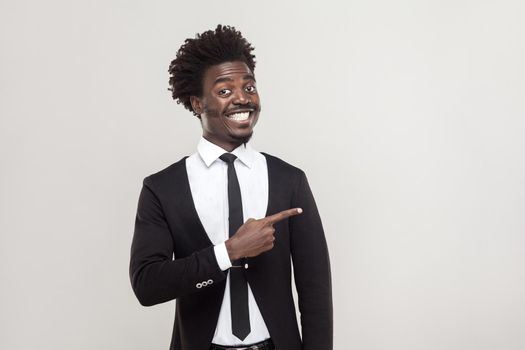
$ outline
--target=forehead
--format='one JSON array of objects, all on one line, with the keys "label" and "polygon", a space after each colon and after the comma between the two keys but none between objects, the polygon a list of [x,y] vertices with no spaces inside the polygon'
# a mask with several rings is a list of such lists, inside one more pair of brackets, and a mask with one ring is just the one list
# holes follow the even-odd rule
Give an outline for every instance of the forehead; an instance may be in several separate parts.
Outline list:
[{"label": "forehead", "polygon": [[214,65],[210,67],[206,70],[204,74],[203,79],[204,86],[210,86],[214,85],[218,81],[223,81],[227,79],[235,80],[238,79],[244,79],[249,76],[253,77],[253,73],[245,63],[241,61],[235,61],[231,62],[224,62],[220,64]]}]

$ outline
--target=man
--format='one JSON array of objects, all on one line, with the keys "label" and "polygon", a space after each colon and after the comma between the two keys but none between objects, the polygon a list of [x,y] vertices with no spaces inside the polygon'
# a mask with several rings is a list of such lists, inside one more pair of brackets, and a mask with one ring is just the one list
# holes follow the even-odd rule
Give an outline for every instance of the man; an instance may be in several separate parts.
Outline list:
[{"label": "man", "polygon": [[[261,109],[254,74],[255,62],[252,47],[235,28],[220,25],[213,31],[208,31],[185,41],[169,67],[172,96],[200,119],[203,132],[196,153],[145,179],[139,201],[131,253],[130,276],[134,292],[142,305],[148,306],[176,299],[176,314],[170,349],[179,350],[237,349],[332,350],[332,308],[329,258],[321,221],[304,172],[275,157],[255,151],[249,143]],[[299,332],[291,286],[292,260],[301,316],[302,339]]]}]

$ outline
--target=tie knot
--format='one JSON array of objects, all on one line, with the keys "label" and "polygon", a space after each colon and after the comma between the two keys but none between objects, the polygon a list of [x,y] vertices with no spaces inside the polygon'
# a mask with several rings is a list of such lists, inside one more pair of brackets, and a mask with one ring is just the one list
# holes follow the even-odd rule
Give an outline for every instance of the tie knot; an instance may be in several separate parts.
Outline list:
[{"label": "tie knot", "polygon": [[237,157],[233,154],[229,153],[223,153],[219,158],[225,162],[230,164],[234,164],[233,163]]}]

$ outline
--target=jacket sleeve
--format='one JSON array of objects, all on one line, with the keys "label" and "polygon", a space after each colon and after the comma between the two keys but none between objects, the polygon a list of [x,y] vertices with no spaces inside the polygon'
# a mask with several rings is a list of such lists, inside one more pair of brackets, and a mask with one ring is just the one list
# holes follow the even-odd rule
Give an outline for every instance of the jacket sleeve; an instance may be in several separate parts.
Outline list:
[{"label": "jacket sleeve", "polygon": [[214,283],[223,280],[226,276],[218,266],[212,245],[183,258],[173,260],[174,250],[174,242],[159,199],[152,190],[149,178],[146,178],[139,199],[134,234],[131,248],[130,269],[130,278],[133,289],[140,303],[145,306],[149,306],[172,300],[179,297],[193,293],[197,293],[205,290],[210,280]]},{"label": "jacket sleeve", "polygon": [[299,182],[292,203],[292,207],[299,207],[303,208],[303,214],[292,218],[290,222],[291,244],[291,252],[293,261],[295,282],[298,294],[298,301],[301,318],[303,345],[303,350],[315,350],[320,349],[329,350],[333,349],[333,315],[330,266],[328,250],[319,213],[305,174],[301,172]]}]

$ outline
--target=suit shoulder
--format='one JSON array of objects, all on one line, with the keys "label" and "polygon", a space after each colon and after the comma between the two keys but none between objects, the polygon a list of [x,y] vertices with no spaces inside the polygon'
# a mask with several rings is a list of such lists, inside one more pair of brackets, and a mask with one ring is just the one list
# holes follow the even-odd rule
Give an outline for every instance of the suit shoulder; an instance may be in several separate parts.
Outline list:
[{"label": "suit shoulder", "polygon": [[146,177],[144,180],[144,185],[155,188],[162,187],[168,184],[178,180],[182,175],[186,175],[186,161],[187,155],[185,157],[163,169]]},{"label": "suit shoulder", "polygon": [[304,171],[301,169],[275,156],[262,152],[260,153],[265,156],[269,169],[273,169],[287,175],[298,176],[304,175]]}]

